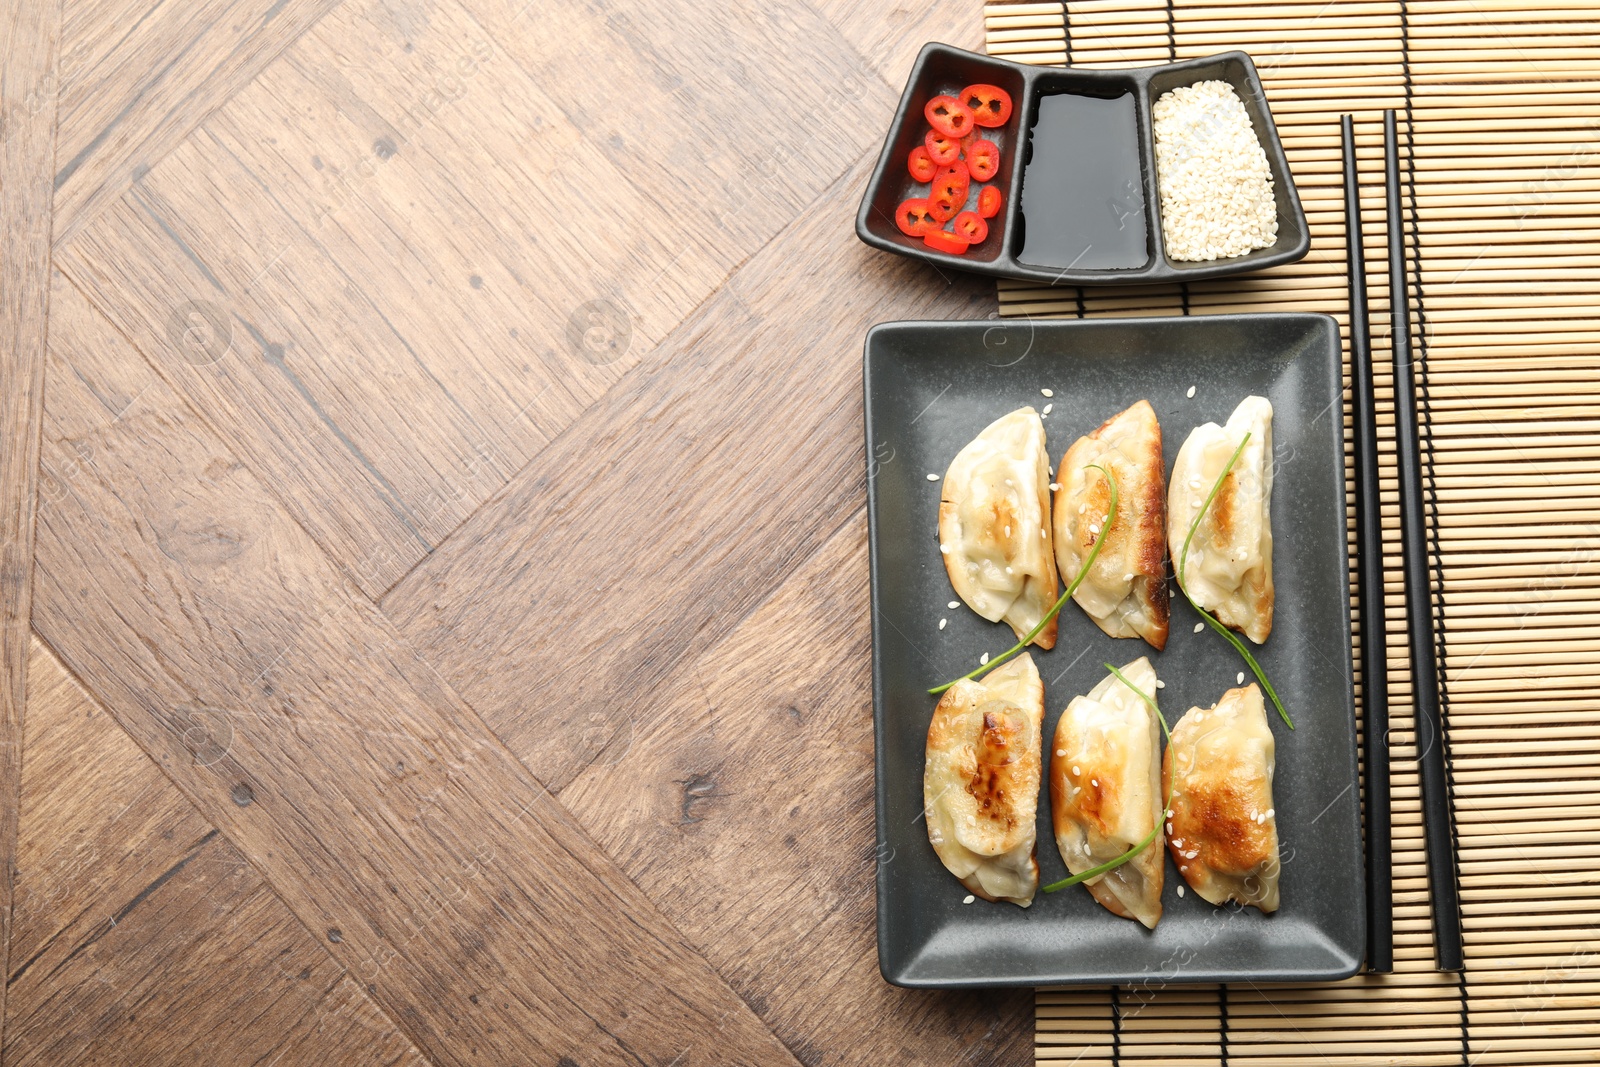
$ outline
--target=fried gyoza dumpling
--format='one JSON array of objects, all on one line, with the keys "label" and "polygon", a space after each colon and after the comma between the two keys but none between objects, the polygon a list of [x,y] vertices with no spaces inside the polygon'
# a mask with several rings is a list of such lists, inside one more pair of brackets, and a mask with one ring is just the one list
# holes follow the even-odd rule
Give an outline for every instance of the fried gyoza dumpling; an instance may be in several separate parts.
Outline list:
[{"label": "fried gyoza dumpling", "polygon": [[[1088,695],[1075,697],[1060,717],[1055,735],[1050,777],[1052,819],[1057,845],[1068,868],[1074,875],[1117,858],[1156,829],[1156,838],[1130,861],[1084,884],[1097,901],[1118,916],[1135,919],[1152,930],[1161,918],[1164,875],[1161,823],[1160,727],[1146,701],[1113,675],[1102,680]],[[1153,700],[1157,691],[1155,670],[1143,656],[1120,669],[1127,680]]]},{"label": "fried gyoza dumpling", "polygon": [[[1210,422],[1193,430],[1175,459],[1169,491],[1168,534],[1171,557],[1180,585],[1194,601],[1215,615],[1219,621],[1260,644],[1268,638],[1273,623],[1274,599],[1270,513],[1272,485],[1272,406],[1267,399],[1251,395],[1241,402],[1222,428]],[[1249,440],[1200,522],[1183,560],[1184,544],[1197,513],[1247,431]]]},{"label": "fried gyoza dumpling", "polygon": [[1255,684],[1228,690],[1213,709],[1191,708],[1173,729],[1165,760],[1163,789],[1172,788],[1167,844],[1185,880],[1202,898],[1217,906],[1231,900],[1272,912],[1279,908],[1279,846],[1272,795],[1275,745],[1266,720],[1261,691]]},{"label": "fried gyoza dumpling", "polygon": [[1040,739],[1044,709],[1042,684],[1030,654],[1025,652],[977,681],[959,680],[943,694],[934,712],[928,735],[925,768],[925,815],[930,841],[942,862],[972,893],[991,901],[1009,901],[1024,907],[1030,906],[1040,881],[1036,854],[1036,817],[1041,775]]},{"label": "fried gyoza dumpling", "polygon": [[1113,637],[1142,637],[1158,651],[1164,648],[1168,633],[1169,609],[1165,564],[1166,494],[1160,425],[1149,402],[1142,400],[1078,440],[1067,450],[1057,469],[1056,480],[1060,487],[1054,501],[1053,536],[1061,578],[1070,584],[1087,559],[1109,508],[1109,488],[1104,473],[1089,466],[1096,463],[1111,470],[1118,489],[1118,514],[1091,570],[1072,597],[1104,632]]},{"label": "fried gyoza dumpling", "polygon": [[[1049,532],[1049,472],[1042,421],[1033,407],[1025,407],[994,421],[956,455],[944,477],[939,516],[939,541],[945,565],[955,591],[968,606],[990,622],[1006,621],[1021,639],[1050,611],[1058,595],[1056,567]],[[1054,647],[1058,624],[1053,617],[1032,642],[1047,650]]]}]

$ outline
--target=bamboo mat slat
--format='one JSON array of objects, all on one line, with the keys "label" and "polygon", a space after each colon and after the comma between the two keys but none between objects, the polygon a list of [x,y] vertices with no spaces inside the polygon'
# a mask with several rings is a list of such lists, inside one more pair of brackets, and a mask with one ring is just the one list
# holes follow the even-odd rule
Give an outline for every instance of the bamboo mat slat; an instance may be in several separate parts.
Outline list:
[{"label": "bamboo mat slat", "polygon": [[[1302,0],[1074,0],[1068,3],[990,3],[983,8],[989,52],[1022,62],[1122,68],[1244,47],[1256,60],[1312,230],[1312,251],[1303,262],[1245,277],[1185,285],[1080,289],[1001,280],[1000,315],[1055,318],[1310,309],[1335,316],[1348,337],[1338,115],[1356,114],[1380,420],[1388,607],[1384,621],[1392,717],[1397,973],[1330,984],[1044,989],[1036,993],[1038,1065],[1374,1064],[1523,1065],[1600,1062],[1600,358],[1600,8],[1573,0],[1416,0],[1401,2]],[[1389,365],[1380,111],[1400,110],[1407,229],[1418,244],[1411,278],[1422,294],[1416,321],[1442,670],[1468,961],[1462,976],[1433,972],[1403,613]]]}]

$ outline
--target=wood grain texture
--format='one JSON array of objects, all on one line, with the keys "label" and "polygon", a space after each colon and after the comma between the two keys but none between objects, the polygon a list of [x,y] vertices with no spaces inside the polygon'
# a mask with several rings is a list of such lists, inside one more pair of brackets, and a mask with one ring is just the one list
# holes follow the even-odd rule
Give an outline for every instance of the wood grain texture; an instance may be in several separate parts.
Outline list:
[{"label": "wood grain texture", "polygon": [[[9,976],[7,1064],[59,1067],[87,1063],[420,1065],[426,1062],[265,884],[243,855],[217,833],[116,723],[79,687],[49,650],[35,640],[31,658],[13,966]],[[197,718],[193,730],[213,724]]]},{"label": "wood grain texture", "polygon": [[872,725],[865,513],[859,510],[765,602],[723,640],[661,681],[638,709],[631,745],[592,764],[560,794],[562,801],[805,1063],[1018,1064],[1031,1052],[1032,991],[1026,989],[937,993],[898,989],[883,982],[876,961],[874,916],[875,867],[896,857],[874,850]]},{"label": "wood grain texture", "polygon": [[36,626],[64,661],[211,823],[246,856],[305,926],[325,933],[328,949],[428,1058],[442,1064],[556,1062],[794,1062],[784,1047],[455,695],[316,547],[255,476],[227,451],[101,315],[67,288],[55,294],[45,452],[61,490],[47,495],[39,516]]},{"label": "wood grain texture", "polygon": [[813,0],[814,5],[899,94],[904,86],[916,56],[925,43],[936,41],[977,52],[982,52],[984,42],[982,5],[965,0],[940,0],[925,4],[885,3],[858,3],[853,0]]},{"label": "wood grain texture", "polygon": [[[470,10],[454,0],[426,0],[397,10],[378,0],[351,0],[319,24],[75,240],[59,262],[221,436],[272,488],[370,596],[381,594],[566,427],[852,162],[878,136],[869,123],[841,125],[829,138],[791,137],[803,108],[834,97],[887,114],[893,93],[801,0],[766,5],[756,25],[792,30],[775,68],[758,77],[733,65],[750,42],[729,32],[729,11],[690,5],[664,19],[649,5],[546,5]],[[534,29],[567,35],[561,50],[536,49]],[[677,59],[669,42],[695,43],[693,64]]]},{"label": "wood grain texture", "polygon": [[[12,899],[29,650],[34,540],[51,262],[51,192],[57,107],[53,91],[57,76],[61,13],[60,0],[10,5],[0,9],[0,975],[6,974],[6,955],[11,941]],[[0,1059],[4,1056],[5,990],[0,986]]]},{"label": "wood grain texture", "polygon": [[[988,310],[992,287],[864,248],[853,234],[852,219],[868,163],[864,157],[780,237],[751,259],[714,298],[628,374],[508,487],[384,599],[383,608],[535,773],[557,790],[606,749],[625,744],[632,719],[662,677],[715,644],[835,531],[864,494],[860,383],[863,334],[874,322],[895,318],[971,318]],[[550,662],[581,651],[585,667],[554,700],[536,683]],[[811,284],[822,272],[851,279],[847,288]]]},{"label": "wood grain texture", "polygon": [[57,243],[65,243],[103,208],[119,198],[194,129],[208,114],[234,94],[339,0],[73,0],[65,10],[62,71],[49,90],[60,98],[60,145],[54,174]]}]

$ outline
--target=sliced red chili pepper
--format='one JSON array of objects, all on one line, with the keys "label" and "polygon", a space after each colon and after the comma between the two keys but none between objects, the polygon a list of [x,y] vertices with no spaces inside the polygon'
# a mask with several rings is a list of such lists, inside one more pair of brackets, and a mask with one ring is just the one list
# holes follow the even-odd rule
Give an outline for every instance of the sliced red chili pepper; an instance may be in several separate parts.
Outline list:
[{"label": "sliced red chili pepper", "polygon": [[994,177],[999,168],[1000,156],[999,148],[993,142],[981,139],[974,142],[965,154],[965,159],[971,178],[980,182],[987,181]]},{"label": "sliced red chili pepper", "polygon": [[932,182],[939,166],[932,157],[926,147],[919,145],[911,151],[908,161],[908,170],[913,179],[919,182]]},{"label": "sliced red chili pepper", "polygon": [[909,236],[922,236],[939,228],[945,220],[933,218],[928,200],[924,198],[912,198],[904,201],[896,208],[895,221],[900,230]]},{"label": "sliced red chili pepper", "polygon": [[997,216],[1002,206],[1002,194],[998,188],[992,185],[983,187],[980,191],[978,201],[978,214],[983,218],[987,219]]},{"label": "sliced red chili pepper", "polygon": [[925,106],[924,113],[930,125],[941,134],[958,140],[973,128],[975,121],[974,113],[961,100],[951,96],[935,96]]},{"label": "sliced red chili pepper", "polygon": [[952,224],[952,229],[956,236],[964,238],[970,243],[975,244],[983,242],[988,234],[988,223],[974,211],[961,211],[955,218]]},{"label": "sliced red chili pepper", "polygon": [[925,138],[925,146],[932,160],[937,164],[942,165],[954,162],[960,158],[961,144],[959,139],[944,136],[937,131],[930,129]]},{"label": "sliced red chili pepper", "polygon": [[935,230],[923,236],[924,243],[929,247],[939,251],[955,254],[964,254],[967,250],[969,242],[956,235],[943,230]]},{"label": "sliced red chili pepper", "polygon": [[1013,109],[1012,97],[1004,90],[991,84],[980,83],[966,86],[960,94],[960,103],[970,111],[977,126],[991,128],[1003,126],[1009,118]]},{"label": "sliced red chili pepper", "polygon": [[945,196],[955,201],[959,207],[964,206],[970,189],[970,173],[965,162],[958,160],[952,163],[941,166],[931,184],[930,197]]},{"label": "sliced red chili pepper", "polygon": [[965,193],[959,199],[950,194],[937,191],[932,191],[926,201],[928,214],[940,225],[951,220],[965,206]]}]

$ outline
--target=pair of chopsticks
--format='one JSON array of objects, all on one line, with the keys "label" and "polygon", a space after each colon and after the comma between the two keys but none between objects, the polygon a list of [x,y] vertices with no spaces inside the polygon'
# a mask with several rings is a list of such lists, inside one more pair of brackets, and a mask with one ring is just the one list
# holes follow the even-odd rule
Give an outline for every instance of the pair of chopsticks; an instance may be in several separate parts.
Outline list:
[{"label": "pair of chopsticks", "polygon": [[[1406,607],[1430,899],[1437,970],[1458,971],[1463,968],[1463,948],[1453,824],[1443,743],[1417,415],[1410,332],[1411,294],[1406,273],[1395,111],[1387,110],[1384,117],[1387,234],[1396,435]],[[1341,118],[1348,261],[1357,489],[1358,581],[1364,629],[1362,648],[1366,790],[1366,836],[1368,923],[1368,973],[1393,972],[1393,924],[1389,718],[1384,632],[1385,604],[1376,412],[1360,211],[1360,195],[1352,116]]]}]

